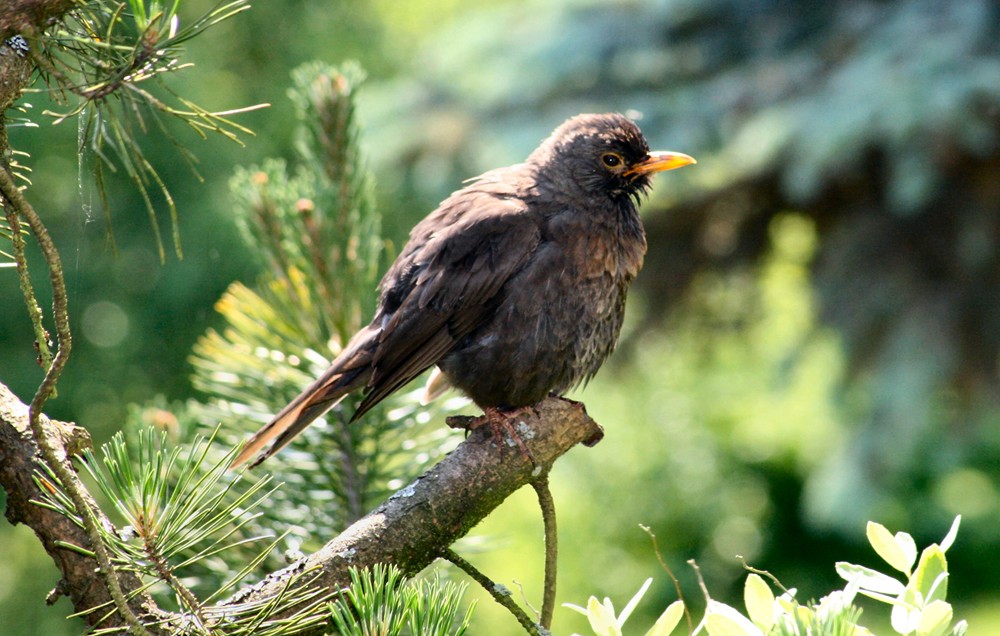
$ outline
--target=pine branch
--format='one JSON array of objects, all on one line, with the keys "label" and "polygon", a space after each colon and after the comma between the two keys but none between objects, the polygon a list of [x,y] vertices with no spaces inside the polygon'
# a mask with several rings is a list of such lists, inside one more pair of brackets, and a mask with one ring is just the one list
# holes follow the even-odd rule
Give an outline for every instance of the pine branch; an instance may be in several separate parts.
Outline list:
[{"label": "pine branch", "polygon": [[[28,420],[28,407],[0,383],[0,482],[7,494],[6,518],[13,524],[22,523],[32,528],[61,573],[60,591],[67,594],[76,610],[84,611],[107,606],[113,601],[89,547],[91,543],[86,530],[80,525],[56,511],[34,504],[45,497],[54,486],[43,479],[35,479],[41,466],[40,450],[31,432]],[[43,430],[51,447],[56,448],[66,469],[72,470],[68,458],[90,444],[89,436],[84,429],[65,423],[53,421],[40,415]],[[141,592],[141,583],[132,573],[118,572],[118,579],[135,613],[147,617],[161,614],[146,594]],[[101,623],[103,612],[94,612],[85,617],[92,625],[104,627],[124,626],[123,620],[116,615]],[[113,531],[112,525],[88,496],[86,502],[103,528]]]},{"label": "pine branch", "polygon": [[338,590],[350,582],[349,568],[370,566],[375,563],[394,563],[406,574],[418,572],[444,553],[448,546],[464,535],[514,492],[548,470],[556,459],[578,443],[590,444],[601,437],[601,429],[586,413],[581,404],[561,399],[549,399],[539,404],[537,410],[516,424],[522,439],[539,466],[533,465],[510,439],[499,448],[489,436],[489,427],[479,427],[454,451],[429,471],[401,490],[315,553],[278,572],[271,574],[259,584],[236,595],[227,605],[259,601],[275,595],[290,576],[303,571],[313,571],[316,575],[309,585]]},{"label": "pine branch", "polygon": [[[45,375],[32,400],[28,412],[28,428],[46,465],[60,481],[78,510],[82,512],[82,524],[86,529],[90,546],[99,565],[98,569],[113,600],[114,606],[136,636],[148,635],[130,606],[104,544],[100,541],[99,514],[85,487],[60,452],[62,448],[57,444],[41,419],[43,407],[47,399],[55,394],[55,387],[70,354],[72,340],[69,323],[67,295],[60,256],[47,229],[15,184],[14,177],[5,166],[0,166],[0,192],[5,209],[12,209],[25,220],[40,248],[48,268],[53,300],[53,315],[55,324],[57,349],[46,370]],[[25,299],[30,304],[34,293],[26,292]]]},{"label": "pine branch", "polygon": [[[536,412],[516,423],[522,439],[539,466],[532,465],[512,442],[498,446],[489,436],[488,427],[479,428],[441,462],[314,553],[277,572],[222,603],[204,610],[206,615],[219,622],[245,613],[246,606],[262,606],[281,597],[292,601],[274,603],[273,621],[293,614],[311,599],[351,584],[349,568],[370,567],[377,563],[395,563],[405,575],[416,573],[436,559],[509,496],[548,470],[556,459],[578,443],[591,443],[601,437],[601,430],[578,403],[552,398],[539,405]],[[66,517],[32,502],[46,499],[45,481],[31,479],[37,466],[38,449],[27,429],[27,407],[0,383],[0,483],[8,493],[8,520],[31,526],[59,568],[76,611],[85,612],[110,600],[88,552],[65,547],[89,545],[81,527]],[[158,625],[149,631],[162,634],[178,618],[157,608],[134,575],[125,572],[119,576],[125,593],[140,610],[144,623]],[[69,424],[50,423],[45,429],[60,436],[51,442],[70,456],[79,448]],[[303,622],[301,634],[320,634],[330,626],[315,622]],[[102,612],[85,613],[84,619],[96,623]],[[100,523],[111,530],[110,522],[101,514]]]},{"label": "pine branch", "polygon": [[61,19],[65,13],[78,4],[77,0],[15,0],[0,12],[0,40],[5,39],[17,34],[30,34],[40,31],[55,21]]}]

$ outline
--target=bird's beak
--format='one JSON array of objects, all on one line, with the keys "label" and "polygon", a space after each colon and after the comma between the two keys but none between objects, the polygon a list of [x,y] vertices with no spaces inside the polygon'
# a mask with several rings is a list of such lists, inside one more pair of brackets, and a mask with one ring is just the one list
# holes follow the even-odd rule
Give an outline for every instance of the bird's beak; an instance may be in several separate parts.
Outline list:
[{"label": "bird's beak", "polygon": [[646,159],[632,166],[629,170],[624,173],[625,177],[636,176],[651,173],[670,170],[697,163],[693,157],[682,153],[674,152],[650,152]]}]

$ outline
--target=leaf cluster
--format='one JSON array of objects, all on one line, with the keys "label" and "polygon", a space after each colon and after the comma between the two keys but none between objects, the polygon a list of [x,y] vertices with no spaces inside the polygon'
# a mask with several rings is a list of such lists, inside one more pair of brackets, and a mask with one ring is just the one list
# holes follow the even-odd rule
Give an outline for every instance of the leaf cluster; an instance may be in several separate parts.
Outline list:
[{"label": "leaf cluster", "polygon": [[[703,634],[710,636],[872,636],[873,632],[860,625],[861,609],[854,604],[858,593],[891,606],[891,625],[894,632],[903,636],[964,636],[968,628],[964,619],[954,623],[952,607],[946,600],[948,575],[945,553],[955,541],[961,517],[956,517],[949,531],[940,544],[933,544],[922,551],[918,563],[916,545],[909,533],[899,532],[894,535],[879,523],[868,522],[867,535],[872,548],[894,569],[906,576],[906,583],[874,569],[844,562],[837,563],[836,571],[847,583],[843,589],[832,592],[817,602],[800,603],[795,599],[796,589],[786,589],[771,574],[750,568],[744,587],[745,614],[736,608],[713,599],[704,587],[707,603],[703,618],[691,632],[692,636]],[[621,636],[623,626],[653,581],[649,578],[617,616],[612,601],[606,597],[602,603],[592,596],[585,608],[570,604],[565,605],[587,617],[595,636]],[[683,599],[670,604],[653,626],[646,632],[646,636],[667,636],[674,632],[687,611]],[[768,577],[783,591],[778,597],[761,575]]]},{"label": "leaf cluster", "polygon": [[329,605],[333,624],[340,635],[347,636],[368,636],[376,633],[382,636],[398,636],[404,634],[415,636],[462,636],[466,631],[476,603],[470,604],[463,616],[460,612],[465,585],[442,581],[438,575],[428,579],[406,581],[396,566],[379,564],[370,569],[351,568],[351,585]]},{"label": "leaf cluster", "polygon": [[[241,478],[231,479],[226,472],[235,450],[214,461],[207,461],[215,437],[198,438],[186,448],[169,444],[167,431],[138,426],[130,440],[121,432],[98,451],[84,450],[84,467],[114,511],[120,525],[101,528],[101,539],[111,552],[116,568],[138,574],[144,584],[132,594],[151,592],[160,607],[172,611],[148,626],[182,622],[186,634],[285,634],[325,619],[325,597],[297,590],[290,584],[286,594],[264,604],[252,604],[221,610],[211,607],[249,577],[278,543],[273,537],[242,537],[244,528],[256,517],[274,489],[269,490],[270,476],[254,479],[242,489],[236,487]],[[80,515],[52,472],[36,477],[50,495],[38,503],[83,524]],[[291,619],[271,620],[275,607],[297,607]],[[110,606],[101,606],[85,612],[114,612]],[[80,546],[64,546],[91,556],[90,550]],[[242,554],[252,550],[254,557],[244,562]],[[223,580],[205,574],[225,572]],[[233,568],[234,554],[242,565]]]}]

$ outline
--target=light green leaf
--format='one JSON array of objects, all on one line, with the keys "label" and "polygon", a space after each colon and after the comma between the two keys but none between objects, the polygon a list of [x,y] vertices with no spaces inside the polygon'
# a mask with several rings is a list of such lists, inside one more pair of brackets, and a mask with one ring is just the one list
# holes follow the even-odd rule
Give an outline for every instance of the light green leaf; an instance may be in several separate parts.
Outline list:
[{"label": "light green leaf", "polygon": [[684,602],[679,600],[670,604],[657,620],[650,630],[646,632],[645,636],[668,636],[674,630],[681,620],[684,614]]},{"label": "light green leaf", "polygon": [[917,636],[944,636],[948,633],[953,616],[953,610],[950,604],[941,600],[935,600],[927,605],[920,614],[920,619],[917,628]]},{"label": "light green leaf", "polygon": [[607,604],[601,604],[596,597],[592,596],[588,599],[587,610],[587,614],[590,625],[596,636],[621,636],[621,632],[616,619],[614,615],[613,608],[609,609],[610,603],[608,600]]},{"label": "light green leaf", "polygon": [[798,605],[794,599],[787,598],[783,596],[778,598],[778,604],[781,610],[786,614],[790,615],[794,613],[795,609]]},{"label": "light green leaf", "polygon": [[705,625],[710,636],[764,636],[764,632],[734,608],[710,599],[706,609],[705,620]]},{"label": "light green leaf", "polygon": [[946,556],[939,546],[933,544],[924,549],[911,583],[914,585],[924,603],[928,603],[935,600],[944,600],[947,596],[947,580],[948,576]]},{"label": "light green leaf", "polygon": [[954,542],[957,536],[961,520],[961,515],[955,516],[955,518],[948,532],[940,545],[941,551],[946,552]]},{"label": "light green leaf", "polygon": [[[893,568],[909,576],[916,556],[915,544],[911,553],[901,544],[897,540],[885,526],[870,520],[867,525],[866,532],[869,541],[876,553],[886,561]],[[913,543],[912,538],[906,535],[909,539],[908,545]]]},{"label": "light green leaf", "polygon": [[894,538],[895,542],[902,552],[906,563],[908,563],[908,568],[912,568],[913,563],[917,561],[918,550],[915,542],[912,536],[908,533],[902,531],[895,533]]},{"label": "light green leaf", "polygon": [[750,620],[759,627],[765,633],[769,632],[774,623],[774,607],[775,597],[767,583],[756,573],[750,573],[747,578],[744,588],[744,600]]},{"label": "light green leaf", "polygon": [[562,606],[577,612],[585,616],[589,615],[587,609],[577,605],[569,603],[563,603]]},{"label": "light green leaf", "polygon": [[617,619],[618,626],[622,626],[630,615],[649,587],[653,580],[652,578],[647,578],[647,579],[637,592],[623,609]]},{"label": "light green leaf", "polygon": [[813,623],[815,612],[809,607],[802,605],[795,605],[794,612],[795,618],[799,623],[807,625]]},{"label": "light green leaf", "polygon": [[837,562],[836,567],[837,574],[847,581],[857,581],[861,590],[896,596],[904,591],[905,585],[896,579],[870,568],[845,562]]},{"label": "light green leaf", "polygon": [[920,612],[918,605],[917,593],[913,588],[908,586],[904,592],[898,599],[891,612],[891,624],[893,629],[900,634],[910,634],[915,631],[919,623],[920,617]]},{"label": "light green leaf", "polygon": [[955,636],[966,636],[968,625],[966,621],[962,620],[957,623],[952,633]]}]

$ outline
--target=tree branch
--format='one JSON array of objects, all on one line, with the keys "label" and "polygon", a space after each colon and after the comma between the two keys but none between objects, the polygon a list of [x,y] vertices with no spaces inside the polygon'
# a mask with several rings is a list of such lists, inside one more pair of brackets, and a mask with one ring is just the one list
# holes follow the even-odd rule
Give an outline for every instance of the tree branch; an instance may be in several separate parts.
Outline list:
[{"label": "tree branch", "polygon": [[509,611],[530,636],[540,636],[546,628],[537,623],[513,600],[511,591],[505,586],[497,584],[474,566],[451,549],[447,549],[442,554],[442,558],[448,561],[463,571],[493,597],[495,601]]},{"label": "tree branch", "polygon": [[[35,478],[43,464],[39,448],[32,434],[28,420],[28,408],[4,385],[0,383],[0,482],[7,494],[6,517],[12,524],[23,523],[33,530],[63,576],[59,588],[68,595],[76,611],[83,611],[110,604],[112,600],[97,567],[95,559],[67,546],[77,546],[85,550],[92,549],[86,529],[61,514],[33,503],[44,499],[47,494],[42,488],[53,486],[43,481],[38,483]],[[85,429],[69,424],[50,420],[41,414],[43,431],[51,447],[56,449],[61,461],[68,470],[73,470],[68,458],[90,445],[90,438]],[[119,573],[121,585],[132,600],[131,605],[136,614],[161,615],[147,594],[135,594],[142,584],[131,573]],[[111,523],[88,497],[86,501],[102,526],[112,529]],[[123,626],[122,618],[114,615],[100,623],[101,627]],[[84,618],[92,625],[97,626],[105,611],[95,611]]]},{"label": "tree branch", "polygon": [[63,17],[65,13],[78,4],[78,0],[14,0],[0,12],[0,41],[17,34],[28,35],[33,35],[44,30]]},{"label": "tree branch", "polygon": [[348,568],[369,566],[375,563],[394,563],[406,574],[415,574],[440,556],[447,547],[465,534],[515,491],[549,469],[555,460],[578,443],[595,443],[603,434],[599,426],[588,416],[580,403],[550,398],[539,404],[533,413],[517,420],[514,425],[538,466],[534,466],[512,440],[507,439],[500,448],[490,436],[489,427],[479,427],[456,449],[430,470],[394,495],[317,552],[266,578],[261,583],[238,594],[226,604],[237,604],[258,601],[276,596],[296,573],[308,570],[316,573],[308,585],[326,589],[337,589],[350,583]]},{"label": "tree branch", "polygon": [[[489,427],[479,427],[451,454],[315,553],[269,576],[206,613],[220,619],[244,604],[264,601],[289,592],[287,584],[298,572],[311,571],[301,592],[338,590],[350,583],[349,567],[369,567],[377,563],[394,563],[407,574],[414,574],[430,564],[515,491],[549,470],[554,461],[578,443],[594,444],[603,435],[599,426],[588,416],[581,404],[561,399],[548,399],[513,424],[536,462],[537,468],[509,438],[500,445],[490,437]],[[44,498],[44,493],[32,476],[38,464],[38,449],[28,430],[27,407],[0,383],[0,484],[8,491],[8,520],[32,527],[61,572],[77,612],[110,601],[93,559],[62,547],[66,544],[89,546],[84,529],[59,514],[30,502]],[[51,442],[64,452],[78,447],[81,430],[68,424],[50,421],[44,429],[56,438]],[[146,595],[139,594],[131,605],[141,615],[167,618]],[[121,575],[121,583],[127,597],[135,594],[141,584],[134,576]],[[322,633],[325,627],[320,625],[302,633]],[[111,523],[101,514],[99,521],[109,528]],[[87,616],[94,621],[99,613]]]},{"label": "tree branch", "polygon": [[542,607],[539,622],[545,629],[550,630],[553,618],[556,598],[558,553],[558,539],[555,506],[546,473],[531,483],[536,493],[544,524],[545,550],[544,588]]}]

